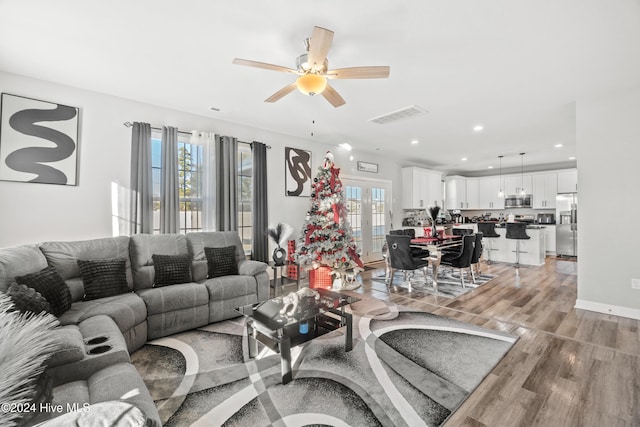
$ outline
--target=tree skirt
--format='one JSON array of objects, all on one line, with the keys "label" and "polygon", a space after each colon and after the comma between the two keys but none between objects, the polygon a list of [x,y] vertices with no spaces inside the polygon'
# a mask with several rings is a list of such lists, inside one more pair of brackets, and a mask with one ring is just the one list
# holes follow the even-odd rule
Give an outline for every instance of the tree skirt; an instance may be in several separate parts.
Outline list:
[{"label": "tree skirt", "polygon": [[467,397],[509,350],[517,337],[371,298],[366,298],[352,305],[354,342],[353,350],[345,354],[343,327],[292,349],[293,380],[282,386],[279,356],[264,347],[256,359],[248,360],[246,331],[242,317],[149,342],[130,357],[142,376],[159,410],[162,421],[169,426],[201,425],[252,426],[272,425],[393,426],[439,426]]}]

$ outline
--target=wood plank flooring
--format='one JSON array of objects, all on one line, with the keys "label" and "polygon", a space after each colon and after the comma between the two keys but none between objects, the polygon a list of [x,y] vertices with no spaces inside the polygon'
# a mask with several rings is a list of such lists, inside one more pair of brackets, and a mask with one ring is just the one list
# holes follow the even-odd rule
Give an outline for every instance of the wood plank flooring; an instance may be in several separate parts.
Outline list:
[{"label": "wood plank flooring", "polygon": [[390,294],[384,284],[370,279],[372,271],[362,272],[363,285],[357,292],[489,328],[517,335],[519,339],[503,359],[446,423],[444,427],[522,426],[640,426],[640,321],[575,309],[577,277],[577,262],[548,258],[545,266],[516,269],[505,264],[482,265],[482,271],[499,275],[487,284],[455,299],[451,299],[429,295],[417,296],[400,287],[393,287]]}]

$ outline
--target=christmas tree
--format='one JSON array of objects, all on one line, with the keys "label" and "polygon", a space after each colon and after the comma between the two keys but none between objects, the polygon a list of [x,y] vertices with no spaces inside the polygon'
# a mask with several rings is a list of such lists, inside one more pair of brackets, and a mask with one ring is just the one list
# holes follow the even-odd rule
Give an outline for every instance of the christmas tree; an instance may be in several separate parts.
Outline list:
[{"label": "christmas tree", "polygon": [[295,254],[295,258],[300,265],[312,265],[316,267],[320,265],[328,266],[339,276],[349,272],[357,273],[363,269],[363,265],[360,259],[351,227],[347,218],[347,211],[342,192],[342,183],[339,177],[340,169],[335,167],[332,154],[328,151],[323,165],[318,168],[318,173],[312,185],[311,206],[307,213],[305,221],[302,227]]}]

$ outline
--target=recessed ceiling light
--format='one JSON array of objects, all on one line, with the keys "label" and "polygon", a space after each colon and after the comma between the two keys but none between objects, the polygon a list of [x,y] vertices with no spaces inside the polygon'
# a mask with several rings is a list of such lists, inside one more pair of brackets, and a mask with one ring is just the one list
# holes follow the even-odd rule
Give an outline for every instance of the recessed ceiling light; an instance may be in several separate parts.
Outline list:
[{"label": "recessed ceiling light", "polygon": [[570,158],[569,156],[569,160],[576,160],[576,157],[575,156],[571,156]]},{"label": "recessed ceiling light", "polygon": [[350,161],[353,161],[354,160],[354,156],[352,155],[350,155],[349,158]]},{"label": "recessed ceiling light", "polygon": [[489,165],[491,166],[488,166],[488,169],[493,169],[493,166]]},{"label": "recessed ceiling light", "polygon": [[415,145],[419,143],[420,142],[416,139],[412,140],[411,139],[411,144]]},{"label": "recessed ceiling light", "polygon": [[559,143],[554,145],[555,148],[559,148],[563,147],[563,144]]},{"label": "recessed ceiling light", "polygon": [[352,146],[348,143],[342,143],[338,146],[348,151],[350,151],[352,150]]},{"label": "recessed ceiling light", "polygon": [[473,129],[475,132],[479,132],[483,130],[485,128],[481,125],[477,125],[473,127]]},{"label": "recessed ceiling light", "polygon": [[461,161],[465,161],[469,160],[465,157],[461,158]]}]

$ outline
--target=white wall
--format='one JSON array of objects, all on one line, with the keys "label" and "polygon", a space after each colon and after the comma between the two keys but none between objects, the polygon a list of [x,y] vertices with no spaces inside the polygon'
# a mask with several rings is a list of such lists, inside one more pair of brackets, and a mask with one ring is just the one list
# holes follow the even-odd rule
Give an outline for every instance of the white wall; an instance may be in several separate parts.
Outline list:
[{"label": "white wall", "polygon": [[[114,199],[126,204],[126,193],[129,186],[129,174],[131,130],[122,124],[126,121],[144,121],[156,126],[166,125],[175,126],[182,130],[214,131],[219,134],[234,136],[245,142],[259,141],[272,146],[268,153],[269,222],[286,222],[298,230],[303,221],[310,202],[309,198],[284,196],[284,146],[312,150],[312,167],[314,176],[327,150],[334,152],[336,165],[342,168],[342,175],[362,176],[394,180],[393,194],[400,196],[400,167],[392,160],[370,153],[353,152],[354,162],[348,160],[349,155],[338,148],[303,139],[141,103],[15,75],[0,72],[0,92],[80,107],[79,186],[66,186],[0,181],[0,248],[49,240],[77,240],[109,236],[126,232],[113,223]],[[380,163],[379,174],[357,172],[356,160]],[[394,217],[401,218],[399,198]]]},{"label": "white wall", "polygon": [[576,306],[602,312],[640,318],[640,290],[631,290],[631,278],[640,278],[639,232],[637,214],[640,210],[640,200],[638,187],[640,180],[640,87],[623,92],[591,99],[579,100],[576,105],[577,119],[577,132],[579,199],[578,210],[579,225],[578,276],[578,300]]}]

